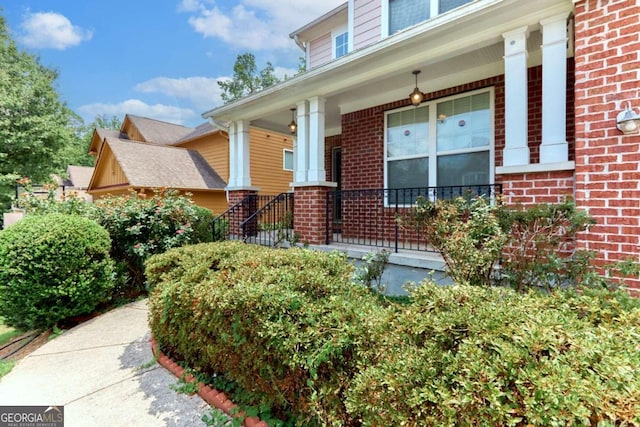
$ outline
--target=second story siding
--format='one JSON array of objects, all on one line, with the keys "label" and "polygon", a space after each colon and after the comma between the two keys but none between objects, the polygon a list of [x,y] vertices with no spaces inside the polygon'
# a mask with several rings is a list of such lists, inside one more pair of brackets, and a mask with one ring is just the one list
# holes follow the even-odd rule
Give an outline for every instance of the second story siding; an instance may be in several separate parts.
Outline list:
[{"label": "second story siding", "polygon": [[310,68],[313,68],[328,62],[332,60],[332,40],[331,33],[327,33],[315,39],[310,42]]},{"label": "second story siding", "polygon": [[353,22],[354,28],[354,50],[358,49],[377,42],[381,39],[381,27],[382,11],[381,2],[386,0],[354,0]]}]

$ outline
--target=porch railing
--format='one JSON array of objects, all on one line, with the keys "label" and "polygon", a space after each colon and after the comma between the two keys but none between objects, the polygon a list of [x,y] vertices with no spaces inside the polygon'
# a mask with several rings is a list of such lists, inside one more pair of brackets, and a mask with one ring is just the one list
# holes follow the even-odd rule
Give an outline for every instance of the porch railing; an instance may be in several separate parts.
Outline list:
[{"label": "porch railing", "polygon": [[227,240],[243,240],[245,236],[242,224],[245,220],[267,204],[276,196],[270,195],[248,195],[239,202],[232,206],[223,213],[215,218],[211,222],[211,228],[214,241]]},{"label": "porch railing", "polygon": [[273,198],[241,223],[243,239],[247,242],[270,246],[277,246],[286,241],[290,241],[294,235],[293,226],[294,202],[294,193],[281,193]]},{"label": "porch railing", "polygon": [[451,186],[393,189],[338,190],[327,193],[326,214],[326,244],[334,243],[386,248],[395,252],[407,250],[436,252],[435,250],[418,231],[408,225],[409,213],[419,196],[430,200],[443,199],[451,199],[459,196],[464,197],[484,196],[492,199],[502,191],[501,183],[472,186]]}]

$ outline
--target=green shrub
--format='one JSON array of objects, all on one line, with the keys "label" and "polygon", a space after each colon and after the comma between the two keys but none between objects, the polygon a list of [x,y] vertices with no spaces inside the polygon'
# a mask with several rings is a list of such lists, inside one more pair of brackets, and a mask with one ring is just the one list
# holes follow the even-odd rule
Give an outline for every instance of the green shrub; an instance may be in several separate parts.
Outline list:
[{"label": "green shrub", "polygon": [[507,236],[501,226],[494,206],[486,198],[476,197],[471,199],[460,197],[450,200],[439,199],[434,202],[420,197],[412,211],[410,224],[422,233],[433,247],[439,251],[445,261],[447,272],[455,283],[487,286],[492,284],[493,271],[500,258]]},{"label": "green shrub", "polygon": [[0,232],[0,316],[4,316],[6,324],[23,329],[36,329],[49,328],[65,318],[91,312],[108,297],[113,283],[113,264],[109,256],[110,240],[107,232],[93,221],[82,217],[59,214],[28,216],[23,220]]},{"label": "green shrub", "polygon": [[509,232],[509,239],[503,250],[503,256],[501,262],[501,281],[521,292],[530,288],[542,287],[548,291],[563,286],[579,285],[592,270],[590,254],[585,251],[575,249],[576,234],[585,230],[595,221],[585,213],[577,210],[572,202],[566,201],[559,204],[539,204],[524,208],[520,206],[508,208],[504,207],[498,211],[503,228]]},{"label": "green shrub", "polygon": [[151,195],[139,194],[133,191],[127,196],[112,196],[96,201],[95,220],[108,230],[112,240],[111,257],[126,267],[130,279],[127,285],[132,293],[143,290],[145,280],[144,273],[144,262],[151,255],[161,253],[171,248],[193,243],[205,238],[202,229],[205,215],[209,219],[210,212],[196,206],[188,197],[182,196],[175,190],[160,189],[155,191]]},{"label": "green shrub", "polygon": [[607,291],[561,292],[549,296],[536,293],[521,295],[504,288],[483,288],[464,286],[439,287],[434,284],[424,284],[412,292],[413,303],[392,320],[387,328],[379,329],[372,345],[374,355],[361,368],[347,394],[346,405],[351,416],[361,420],[364,426],[398,425],[415,426],[435,425],[450,426],[498,425],[503,426],[640,425],[640,354],[638,347],[640,332],[640,302],[621,292],[613,293]]},{"label": "green shrub", "polygon": [[356,425],[347,415],[343,403],[343,396],[354,374],[358,355],[371,344],[367,338],[368,324],[382,318],[377,300],[365,287],[348,283],[354,269],[342,255],[319,253],[301,249],[277,250],[233,242],[185,246],[151,258],[147,265],[147,277],[153,289],[150,298],[150,321],[152,332],[164,351],[182,360],[189,366],[207,375],[217,373],[236,383],[245,393],[235,396],[241,403],[271,407],[274,414],[294,414],[299,425]]},{"label": "green shrub", "polygon": [[57,192],[60,187],[56,184],[46,184],[42,188],[47,194],[36,194],[29,178],[18,179],[18,184],[22,186],[23,191],[19,195],[18,199],[14,200],[14,206],[23,209],[27,215],[34,214],[43,214],[58,213],[91,217],[94,206],[92,203],[88,203],[84,198],[79,197],[76,192],[68,192],[59,199]]}]

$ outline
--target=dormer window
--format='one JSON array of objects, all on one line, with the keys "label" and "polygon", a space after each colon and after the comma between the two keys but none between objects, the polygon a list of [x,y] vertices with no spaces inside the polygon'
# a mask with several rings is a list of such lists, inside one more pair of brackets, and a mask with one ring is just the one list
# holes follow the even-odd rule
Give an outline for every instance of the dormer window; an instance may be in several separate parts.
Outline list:
[{"label": "dormer window", "polygon": [[420,23],[445,12],[456,8],[472,1],[473,0],[389,0],[388,7],[388,34],[391,35],[404,29]]}]

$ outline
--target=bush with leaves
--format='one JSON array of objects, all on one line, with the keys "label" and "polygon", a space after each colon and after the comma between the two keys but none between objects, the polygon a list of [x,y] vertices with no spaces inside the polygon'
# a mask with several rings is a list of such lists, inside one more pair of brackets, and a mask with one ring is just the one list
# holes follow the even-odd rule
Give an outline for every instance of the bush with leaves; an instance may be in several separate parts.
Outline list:
[{"label": "bush with leaves", "polygon": [[490,200],[483,197],[468,199],[460,197],[450,200],[437,200],[433,201],[420,197],[417,201],[411,215],[410,223],[425,236],[430,245],[440,252],[446,264],[447,272],[456,283],[489,286],[492,282],[493,271],[500,258],[502,249],[507,239],[507,235],[501,226],[495,207]]},{"label": "bush with leaves", "polygon": [[110,242],[108,233],[94,221],[77,216],[58,214],[30,216],[0,232],[0,314],[8,325],[24,329],[47,329],[66,318],[92,312],[99,304],[107,300],[114,284],[113,263],[109,256]]},{"label": "bush with leaves", "polygon": [[466,286],[439,286],[432,283],[424,283],[410,293],[414,301],[389,319],[388,324],[373,335],[369,355],[357,358],[363,361],[346,394],[346,405],[351,418],[362,420],[362,426],[473,426],[478,425],[499,426],[640,425],[640,353],[638,347],[640,332],[640,300],[631,298],[627,293],[596,290],[558,292],[550,295],[534,292],[523,295],[506,288],[485,288]]},{"label": "bush with leaves", "polygon": [[134,292],[143,290],[144,282],[144,262],[151,255],[161,253],[168,249],[210,238],[210,234],[203,231],[207,226],[210,213],[196,206],[189,197],[181,196],[177,190],[157,189],[150,194],[131,192],[126,196],[111,196],[95,201],[95,220],[108,230],[112,240],[111,254],[114,260],[122,264],[128,273],[130,279],[125,292]]},{"label": "bush with leaves", "polygon": [[591,270],[590,263],[591,256],[585,251],[575,249],[576,234],[584,231],[595,221],[584,212],[576,210],[575,205],[569,201],[558,204],[540,204],[526,207],[518,206],[498,210],[503,228],[509,232],[509,242],[505,245],[501,262],[501,281],[519,291],[531,288],[541,287],[549,291],[562,286],[575,285]]},{"label": "bush with leaves", "polygon": [[71,192],[58,196],[59,186],[56,184],[45,184],[42,188],[41,194],[37,194],[29,178],[23,178],[17,181],[21,189],[19,192],[18,197],[13,203],[14,207],[23,209],[27,215],[36,214],[41,214],[58,213],[91,217],[94,207],[93,203],[89,203],[75,192]]},{"label": "bush with leaves", "polygon": [[367,337],[368,324],[383,318],[376,298],[366,288],[349,282],[354,268],[341,253],[328,254],[302,249],[272,249],[235,242],[192,245],[152,257],[147,264],[147,278],[153,289],[150,296],[150,323],[153,334],[163,351],[206,375],[221,374],[238,384],[244,393],[233,396],[237,403],[271,407],[275,415],[292,414],[300,425],[357,425],[346,413],[343,401],[344,394],[354,374],[358,355],[371,344]]}]

